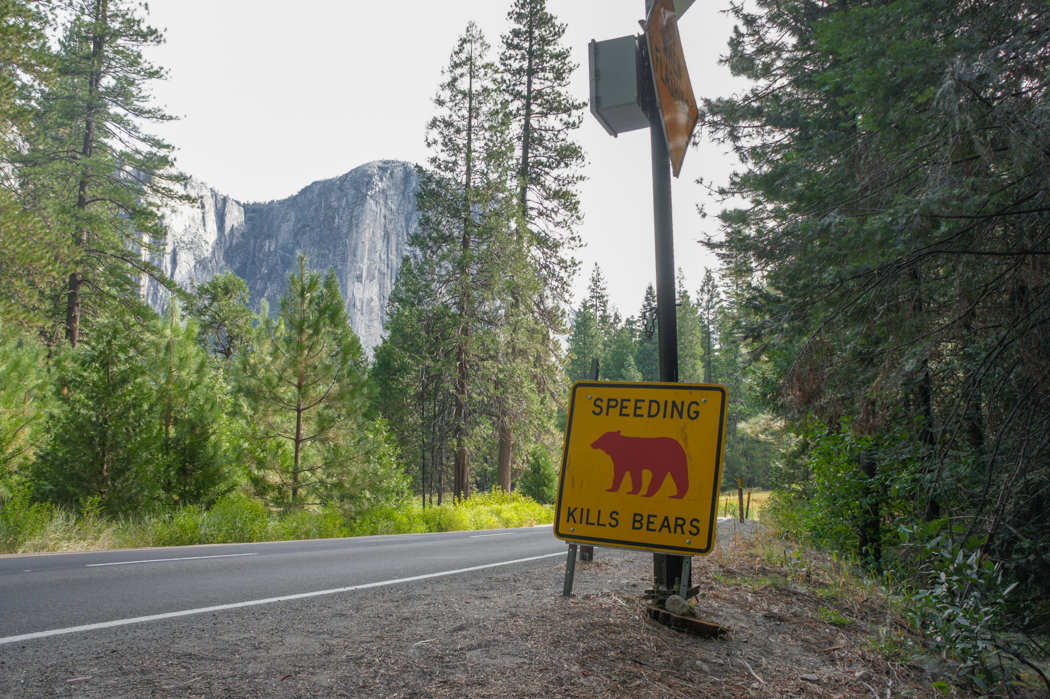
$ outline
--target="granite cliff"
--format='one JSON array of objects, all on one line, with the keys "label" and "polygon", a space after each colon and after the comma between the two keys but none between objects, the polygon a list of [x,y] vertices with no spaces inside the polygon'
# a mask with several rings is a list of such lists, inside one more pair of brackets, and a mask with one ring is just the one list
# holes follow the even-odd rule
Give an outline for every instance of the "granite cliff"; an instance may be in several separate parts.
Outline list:
[{"label": "granite cliff", "polygon": [[[255,309],[264,297],[275,310],[299,251],[306,254],[309,266],[323,274],[331,267],[338,278],[351,323],[368,352],[382,340],[388,298],[411,235],[419,224],[414,202],[419,180],[411,164],[395,161],[377,161],[358,167],[343,176],[310,184],[294,196],[275,202],[242,204],[191,178],[183,188],[197,203],[169,205],[163,214],[169,233],[164,254],[152,260],[185,289],[230,269],[247,282]],[[164,308],[168,294],[153,281],[144,286],[145,299],[155,308]]]}]

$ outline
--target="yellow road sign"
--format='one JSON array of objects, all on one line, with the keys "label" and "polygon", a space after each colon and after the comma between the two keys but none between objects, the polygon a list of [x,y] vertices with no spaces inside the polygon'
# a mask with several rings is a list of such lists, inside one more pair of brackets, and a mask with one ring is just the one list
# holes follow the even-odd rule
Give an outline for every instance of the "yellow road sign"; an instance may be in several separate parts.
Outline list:
[{"label": "yellow road sign", "polygon": [[677,15],[674,0],[656,0],[651,7],[646,26],[645,34],[648,42],[650,61],[657,98],[657,102],[663,125],[674,176],[679,176],[686,151],[699,116],[699,112],[692,89],[677,24]]},{"label": "yellow road sign", "polygon": [[555,537],[574,542],[640,549],[673,554],[692,555],[709,553],[713,546],[726,421],[727,395],[724,386],[662,383],[578,382],[572,390],[556,509]]}]

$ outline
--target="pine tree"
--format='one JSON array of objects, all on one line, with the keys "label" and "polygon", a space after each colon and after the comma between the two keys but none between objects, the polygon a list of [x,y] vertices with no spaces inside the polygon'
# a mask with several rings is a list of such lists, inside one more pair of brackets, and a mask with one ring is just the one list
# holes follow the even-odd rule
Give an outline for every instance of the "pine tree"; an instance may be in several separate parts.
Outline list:
[{"label": "pine tree", "polygon": [[198,341],[211,352],[229,362],[234,355],[245,346],[251,333],[252,314],[248,306],[250,295],[246,283],[232,272],[228,271],[194,287],[194,296],[186,310],[186,315],[196,320],[199,328]]},{"label": "pine tree", "polygon": [[593,359],[598,359],[601,365],[604,358],[604,339],[597,317],[598,316],[586,300],[576,313],[567,347],[568,363],[566,371],[569,380],[573,382],[592,379],[591,368]]},{"label": "pine tree", "polygon": [[163,433],[158,393],[152,380],[148,353],[142,350],[150,344],[140,328],[128,328],[118,320],[103,319],[97,326],[90,341],[66,350],[58,355],[58,378],[63,389],[59,408],[48,419],[47,437],[33,464],[31,479],[37,498],[70,506],[96,497],[99,504],[107,513],[133,513],[163,501],[158,466],[162,456]]},{"label": "pine tree", "polygon": [[610,307],[606,283],[597,263],[593,269],[588,288],[588,295],[576,314],[569,340],[567,373],[570,381],[591,380],[591,364],[593,359],[598,359],[600,366],[606,366],[608,354],[619,327],[619,314]]},{"label": "pine tree", "polygon": [[[814,442],[836,446],[838,473],[824,482],[838,491],[821,493],[821,513],[843,513],[825,526],[850,533],[842,541],[878,563],[887,525],[949,518],[965,540],[989,537],[979,553],[1007,562],[1004,569],[1029,588],[1017,597],[1045,598],[1049,568],[1045,565],[1050,518],[1039,497],[1050,481],[1050,448],[1045,440],[1032,441],[1050,422],[1046,390],[1050,288],[1042,282],[1050,206],[1046,155],[1050,134],[1044,117],[1050,62],[1046,53],[1050,7],[1024,0],[980,4],[921,0],[781,3],[759,0],[752,9],[734,8],[740,26],[726,63],[756,83],[746,96],[708,103],[709,127],[735,146],[744,165],[729,187],[749,205],[722,214],[724,239],[715,246],[739,287],[734,292],[749,353],[768,362],[772,377],[759,388],[763,399],[800,425],[818,420],[824,430]],[[1021,564],[1013,551],[1040,551]]]},{"label": "pine tree", "polygon": [[659,381],[660,377],[659,368],[659,355],[658,332],[656,310],[656,291],[651,283],[647,287],[639,315],[639,321],[638,346],[635,363],[643,381],[652,382]]},{"label": "pine tree", "polygon": [[715,381],[716,372],[715,365],[715,353],[718,342],[718,323],[721,307],[721,300],[718,286],[710,269],[705,268],[705,272],[700,288],[697,293],[697,309],[702,333],[704,360],[704,375],[703,382],[709,384]]},{"label": "pine tree", "polygon": [[8,496],[17,477],[24,474],[24,468],[31,462],[34,451],[39,446],[44,419],[52,404],[50,380],[45,369],[45,351],[34,339],[25,337],[14,329],[0,324],[0,498]]},{"label": "pine tree", "polygon": [[369,459],[362,452],[370,427],[363,416],[367,403],[366,366],[360,342],[351,328],[334,273],[330,270],[323,282],[318,274],[308,269],[306,258],[301,254],[280,302],[279,318],[262,317],[255,331],[250,350],[240,353],[238,389],[248,405],[253,446],[248,454],[252,483],[257,493],[285,510],[342,499],[356,475],[355,471],[367,468]]},{"label": "pine tree", "polygon": [[69,6],[70,21],[59,43],[56,77],[42,97],[37,125],[21,172],[29,188],[29,194],[44,207],[51,225],[69,236],[69,274],[61,304],[65,305],[64,330],[66,339],[75,347],[80,342],[85,311],[90,314],[116,301],[137,314],[139,275],[148,274],[169,285],[163,274],[146,261],[144,255],[162,244],[164,233],[157,212],[158,202],[178,196],[169,185],[178,178],[171,174],[170,145],[143,132],[141,124],[169,120],[163,111],[151,105],[147,85],[165,74],[143,58],[143,51],[164,41],[161,33],[145,24],[138,14],[142,6],[126,0],[74,0]]},{"label": "pine tree", "polygon": [[555,389],[561,351],[555,336],[564,333],[565,321],[561,308],[567,300],[568,289],[578,264],[570,255],[579,242],[575,229],[581,219],[577,190],[585,155],[571,135],[581,125],[584,103],[573,99],[567,90],[574,66],[567,48],[560,45],[565,29],[547,10],[545,0],[516,0],[508,14],[511,30],[502,36],[499,63],[501,89],[510,110],[510,134],[513,144],[518,216],[516,226],[521,255],[509,293],[503,363],[507,370],[499,377],[497,414],[498,450],[498,485],[507,490],[511,488],[512,456],[517,433],[543,431],[541,424],[547,398]]},{"label": "pine tree", "polygon": [[31,334],[46,331],[49,308],[59,293],[57,288],[65,272],[65,243],[49,225],[42,206],[30,196],[21,170],[25,146],[34,140],[39,95],[53,80],[53,62],[46,38],[51,21],[45,3],[30,4],[19,0],[0,0],[0,315],[9,325],[21,327]]},{"label": "pine tree", "polygon": [[642,377],[635,360],[638,348],[637,335],[633,319],[629,318],[615,333],[610,344],[606,349],[606,359],[601,371],[602,379],[616,381],[641,381]]},{"label": "pine tree", "polygon": [[489,47],[478,27],[471,21],[453,50],[443,83],[433,101],[439,112],[428,124],[427,145],[431,150],[430,169],[422,171],[416,209],[420,212],[420,233],[412,238],[413,245],[420,253],[419,275],[436,296],[435,303],[447,306],[456,325],[456,375],[451,391],[454,397],[453,432],[455,447],[453,492],[458,497],[468,497],[470,490],[470,432],[476,406],[470,387],[478,383],[476,372],[486,373],[480,362],[482,346],[495,340],[488,331],[498,325],[496,316],[506,277],[500,266],[514,248],[509,238],[513,218],[512,199],[508,190],[511,153],[508,137],[508,115],[499,99],[495,84],[495,67],[487,58]]},{"label": "pine tree", "polygon": [[705,358],[703,348],[703,336],[698,309],[684,285],[684,273],[679,269],[677,284],[677,301],[676,312],[678,344],[678,370],[679,380],[684,383],[701,383],[704,378]]},{"label": "pine tree", "polygon": [[[388,302],[387,336],[375,351],[371,375],[376,388],[374,406],[387,420],[403,456],[410,465],[419,454],[419,480],[424,498],[429,491],[431,505],[437,489],[437,504],[442,505],[448,457],[454,451],[447,448],[453,413],[453,394],[448,388],[454,384],[456,361],[456,322],[449,305],[436,301],[431,289],[420,280],[414,260],[407,256],[402,263]],[[407,467],[409,474],[416,469]]]},{"label": "pine tree", "polygon": [[222,438],[231,404],[223,374],[211,370],[208,354],[197,342],[199,335],[196,325],[192,320],[185,324],[178,322],[178,304],[172,302],[165,318],[157,323],[151,343],[149,369],[154,382],[159,419],[163,430],[156,467],[158,484],[166,504],[209,504],[230,488],[230,457]]},{"label": "pine tree", "polygon": [[507,16],[512,28],[503,37],[500,58],[500,78],[511,112],[511,134],[516,152],[517,192],[522,219],[530,234],[530,250],[542,281],[542,301],[549,306],[565,301],[577,262],[566,255],[580,243],[574,229],[581,221],[577,188],[583,177],[579,172],[586,160],[583,151],[572,138],[572,132],[579,128],[585,103],[572,98],[568,88],[575,65],[571,62],[569,49],[560,45],[565,29],[546,9],[546,0],[516,0]]}]

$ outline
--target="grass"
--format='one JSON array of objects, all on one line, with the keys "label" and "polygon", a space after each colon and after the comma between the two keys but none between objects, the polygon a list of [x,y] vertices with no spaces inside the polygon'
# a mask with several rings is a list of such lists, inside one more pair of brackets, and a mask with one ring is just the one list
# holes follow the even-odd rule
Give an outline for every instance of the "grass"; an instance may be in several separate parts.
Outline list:
[{"label": "grass", "polygon": [[523,527],[553,522],[553,509],[520,495],[497,492],[477,494],[466,500],[423,509],[418,501],[374,509],[355,521],[348,521],[337,507],[287,513],[273,511],[260,501],[240,496],[225,497],[210,508],[186,507],[159,514],[113,519],[101,515],[96,507],[89,506],[76,512],[41,503],[31,503],[24,494],[0,502],[0,554],[65,551],[312,539],[372,535]]}]

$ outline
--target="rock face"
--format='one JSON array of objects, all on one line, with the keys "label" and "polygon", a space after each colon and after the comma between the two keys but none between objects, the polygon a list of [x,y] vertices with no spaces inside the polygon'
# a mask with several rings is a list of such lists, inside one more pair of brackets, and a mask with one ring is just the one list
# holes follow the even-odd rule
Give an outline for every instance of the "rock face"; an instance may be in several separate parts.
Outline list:
[{"label": "rock face", "polygon": [[[184,190],[199,203],[169,206],[164,215],[169,233],[164,256],[152,260],[184,289],[230,269],[247,282],[255,310],[265,297],[274,313],[300,251],[306,255],[309,267],[323,274],[332,267],[338,279],[352,326],[369,353],[383,338],[386,304],[404,254],[409,252],[408,241],[419,225],[414,201],[419,181],[411,164],[395,161],[377,161],[361,166],[338,178],[313,183],[290,198],[275,202],[242,204],[190,179]],[[152,281],[143,288],[146,300],[155,308],[164,308],[168,294]]]}]

